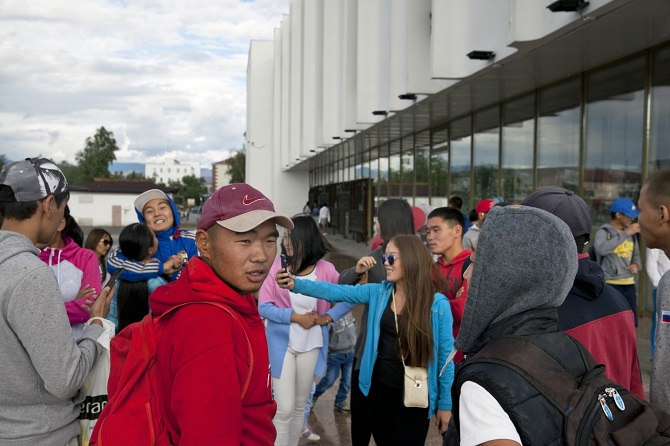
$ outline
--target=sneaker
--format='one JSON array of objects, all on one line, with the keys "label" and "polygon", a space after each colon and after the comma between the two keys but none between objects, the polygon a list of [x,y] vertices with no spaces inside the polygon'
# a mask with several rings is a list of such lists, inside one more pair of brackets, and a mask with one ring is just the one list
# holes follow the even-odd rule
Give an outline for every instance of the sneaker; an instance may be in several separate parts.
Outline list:
[{"label": "sneaker", "polygon": [[334,410],[343,413],[348,414],[351,412],[350,407],[346,402],[341,402],[343,403],[335,403],[334,406]]},{"label": "sneaker", "polygon": [[311,431],[308,426],[302,433],[302,438],[303,438],[309,441],[319,441],[321,437],[317,434]]}]

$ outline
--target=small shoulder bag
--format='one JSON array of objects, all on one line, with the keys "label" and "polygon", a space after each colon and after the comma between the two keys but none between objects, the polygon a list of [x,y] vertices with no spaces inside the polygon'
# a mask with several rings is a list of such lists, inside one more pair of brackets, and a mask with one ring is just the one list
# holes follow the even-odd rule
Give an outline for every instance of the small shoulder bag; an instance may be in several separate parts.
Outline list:
[{"label": "small shoulder bag", "polygon": [[[404,369],[404,406],[409,407],[428,408],[429,404],[428,383],[428,373],[427,368],[407,366],[404,361],[404,355],[401,350],[400,354]],[[392,296],[393,309],[396,328],[396,333],[399,335],[395,301],[395,292],[393,289]]]}]

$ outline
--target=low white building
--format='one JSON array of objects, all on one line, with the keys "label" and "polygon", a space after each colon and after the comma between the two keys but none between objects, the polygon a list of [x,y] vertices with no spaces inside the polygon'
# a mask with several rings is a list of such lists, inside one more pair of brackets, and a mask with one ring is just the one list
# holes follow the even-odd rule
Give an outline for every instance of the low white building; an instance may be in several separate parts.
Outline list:
[{"label": "low white building", "polygon": [[231,180],[231,176],[227,174],[228,164],[228,159],[227,159],[212,164],[212,192],[213,192],[226,185],[230,184]]},{"label": "low white building", "polygon": [[68,203],[72,215],[80,226],[103,227],[118,226],[122,227],[139,221],[134,208],[134,200],[142,193],[151,189],[160,189],[169,194],[175,193],[177,189],[158,186],[151,181],[141,180],[101,180],[80,185],[83,190],[75,190],[71,191]]},{"label": "low white building", "polygon": [[145,177],[148,179],[153,179],[157,183],[167,184],[171,181],[182,181],[183,177],[188,176],[194,176],[197,178],[201,177],[200,163],[196,162],[181,162],[175,159],[168,159],[163,163],[145,163]]}]

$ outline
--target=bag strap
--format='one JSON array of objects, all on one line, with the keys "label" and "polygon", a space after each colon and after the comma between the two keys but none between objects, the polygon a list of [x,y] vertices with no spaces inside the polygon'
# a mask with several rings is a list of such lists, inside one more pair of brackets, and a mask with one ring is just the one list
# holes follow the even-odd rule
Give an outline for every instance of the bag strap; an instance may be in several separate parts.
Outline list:
[{"label": "bag strap", "polygon": [[[513,370],[521,375],[558,409],[566,416],[572,409],[570,401],[574,393],[569,391],[570,388],[580,389],[605,372],[605,365],[591,366],[590,361],[586,360],[587,372],[579,379],[571,374],[556,357],[542,346],[527,337],[507,336],[490,343],[468,362],[469,364],[481,362],[498,364]],[[561,386],[564,390],[560,392],[550,391],[544,383],[557,381],[564,383],[572,382],[573,386]],[[584,350],[576,343],[584,360]]]},{"label": "bag strap", "polygon": [[235,312],[231,308],[224,304],[216,302],[206,301],[195,301],[191,302],[186,302],[172,307],[156,318],[158,322],[165,316],[182,307],[193,304],[205,304],[217,307],[228,313],[241,327],[247,342],[248,354],[250,363],[248,367],[248,373],[242,388],[241,399],[244,398],[248,389],[250,382],[254,364],[254,359],[253,352],[249,338],[245,328]]}]

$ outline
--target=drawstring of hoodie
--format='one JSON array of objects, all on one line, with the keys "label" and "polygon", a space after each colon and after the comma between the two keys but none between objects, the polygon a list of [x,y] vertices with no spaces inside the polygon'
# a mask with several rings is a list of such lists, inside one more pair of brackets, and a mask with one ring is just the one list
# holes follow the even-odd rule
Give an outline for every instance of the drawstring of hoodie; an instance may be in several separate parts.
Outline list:
[{"label": "drawstring of hoodie", "polygon": [[52,268],[53,264],[52,260],[54,256],[55,251],[57,250],[58,251],[57,274],[56,272],[57,278],[57,282],[60,286],[60,268],[62,249],[58,249],[54,248],[46,247],[42,250],[45,251],[50,250],[49,257],[49,261],[48,265]]}]

